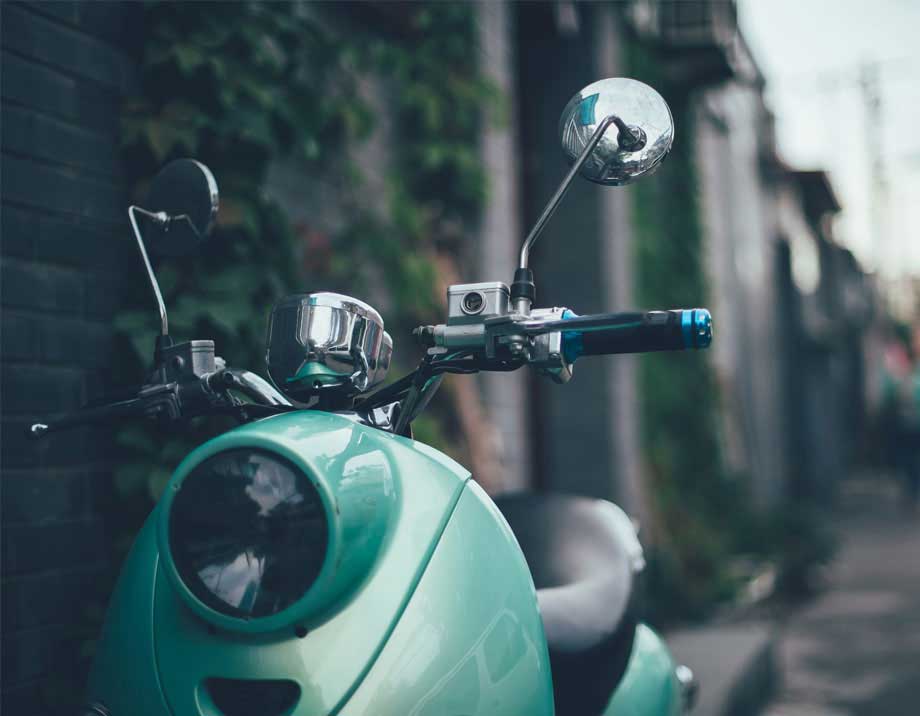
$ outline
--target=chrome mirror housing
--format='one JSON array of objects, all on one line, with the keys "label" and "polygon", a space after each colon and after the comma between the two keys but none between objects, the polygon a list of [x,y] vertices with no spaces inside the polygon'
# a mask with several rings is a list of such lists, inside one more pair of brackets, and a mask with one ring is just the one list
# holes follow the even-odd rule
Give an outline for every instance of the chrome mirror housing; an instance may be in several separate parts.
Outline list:
[{"label": "chrome mirror housing", "polygon": [[279,301],[272,310],[269,326],[266,358],[269,375],[277,388],[289,397],[304,402],[324,389],[337,389],[354,394],[365,392],[386,378],[392,353],[392,339],[385,331],[382,319],[377,311],[362,301],[338,293],[318,292],[292,295]]},{"label": "chrome mirror housing", "polygon": [[616,186],[627,184],[654,170],[667,154],[673,142],[674,126],[668,105],[655,90],[641,82],[626,78],[609,78],[592,83],[580,91],[568,102],[560,118],[559,129],[560,139],[564,153],[572,165],[527,236],[521,248],[519,262],[510,291],[511,303],[515,312],[525,315],[529,313],[535,294],[533,274],[529,266],[529,254],[535,242],[556,210],[577,174],[597,183]]},{"label": "chrome mirror housing", "polygon": [[615,126],[606,131],[580,169],[580,173],[583,177],[600,184],[617,186],[627,184],[652,171],[659,165],[671,148],[674,135],[674,124],[668,105],[658,92],[644,83],[628,78],[609,78],[594,82],[575,94],[563,110],[559,125],[559,134],[564,154],[570,162],[575,162],[589,143],[598,127],[609,117]]}]

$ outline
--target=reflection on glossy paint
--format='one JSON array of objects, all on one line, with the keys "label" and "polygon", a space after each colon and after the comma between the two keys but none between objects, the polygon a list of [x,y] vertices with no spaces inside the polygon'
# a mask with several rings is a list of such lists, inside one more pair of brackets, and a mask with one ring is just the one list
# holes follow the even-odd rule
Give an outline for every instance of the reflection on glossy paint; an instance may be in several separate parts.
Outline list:
[{"label": "reflection on glossy paint", "polygon": [[438,685],[435,699],[428,701],[426,696],[412,712],[409,716],[468,716],[478,713],[480,702],[480,686],[481,682],[478,663],[473,659],[466,659],[448,674],[446,679]]},{"label": "reflection on glossy paint", "polygon": [[[271,419],[281,426],[279,437],[283,439],[297,441],[301,447],[298,449],[306,449],[317,458],[333,459],[347,449],[353,434],[352,425],[347,425],[336,429],[318,430],[314,420],[300,422],[296,420],[281,421],[276,418],[286,416],[277,416]],[[292,416],[299,417],[299,413],[291,413]]]},{"label": "reflection on glossy paint", "polygon": [[[505,610],[495,614],[457,664],[422,697],[417,707],[411,712],[411,716],[433,716],[447,714],[454,716],[479,713],[482,695],[497,697],[495,701],[500,702],[502,696],[501,683],[521,662],[527,655],[527,647],[522,626],[512,611]],[[486,698],[483,703],[489,703],[492,699]]]},{"label": "reflection on glossy paint", "polygon": [[507,611],[500,614],[499,618],[491,627],[485,638],[483,647],[488,674],[491,683],[497,684],[524,658],[527,647],[523,635],[520,623],[512,612]]},{"label": "reflection on glossy paint", "polygon": [[506,524],[482,489],[469,482],[416,590],[372,670],[339,716],[360,716],[370,713],[397,713],[410,716],[548,716],[554,713],[548,657],[532,581],[523,557]]}]

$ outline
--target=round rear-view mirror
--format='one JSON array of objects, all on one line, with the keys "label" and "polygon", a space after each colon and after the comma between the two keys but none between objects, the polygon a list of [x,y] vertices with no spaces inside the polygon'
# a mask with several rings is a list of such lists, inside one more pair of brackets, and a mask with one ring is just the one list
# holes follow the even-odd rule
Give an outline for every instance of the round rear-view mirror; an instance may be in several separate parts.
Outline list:
[{"label": "round rear-view mirror", "polygon": [[143,209],[154,214],[166,214],[166,221],[145,222],[143,234],[147,247],[155,254],[161,256],[180,256],[195,250],[209,233],[218,210],[218,187],[213,175],[205,165],[193,159],[178,159],[167,164],[153,179],[147,199],[143,205]]},{"label": "round rear-view mirror", "polygon": [[[625,185],[654,170],[669,152],[674,138],[674,124],[668,105],[658,92],[644,83],[628,78],[608,78],[592,83],[574,95],[562,112],[559,127],[560,139],[565,156],[573,163],[586,147],[600,124],[610,117],[616,117],[616,125],[608,128],[580,170],[582,176],[594,182],[607,185]],[[633,136],[624,136],[625,128]]]}]

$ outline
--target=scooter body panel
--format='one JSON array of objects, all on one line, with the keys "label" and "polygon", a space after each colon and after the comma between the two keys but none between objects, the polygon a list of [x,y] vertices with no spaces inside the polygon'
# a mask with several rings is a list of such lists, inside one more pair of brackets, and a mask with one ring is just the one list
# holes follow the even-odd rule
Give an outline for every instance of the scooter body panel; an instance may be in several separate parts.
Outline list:
[{"label": "scooter body panel", "polygon": [[114,716],[125,713],[141,716],[162,716],[169,714],[159,679],[154,639],[154,592],[159,560],[153,518],[148,518],[130,551],[109,602],[104,626],[96,645],[96,652],[88,686],[89,703],[98,702],[109,706]]},{"label": "scooter body panel", "polygon": [[554,709],[549,657],[531,575],[515,538],[503,517],[478,485],[471,481],[466,488],[406,609],[373,668],[338,716],[370,716],[380,714],[423,716],[461,715],[466,716],[552,716]]},{"label": "scooter body panel", "polygon": [[[136,715],[149,708],[150,716],[220,716],[205,684],[209,678],[291,680],[301,689],[298,703],[284,716],[311,716],[336,713],[367,673],[404,610],[456,506],[470,473],[430,447],[367,427],[337,415],[303,411],[251,423],[224,434],[197,449],[177,469],[174,482],[208,456],[227,449],[248,448],[274,449],[304,467],[311,478],[322,482],[343,510],[346,489],[358,490],[362,481],[378,481],[387,474],[393,491],[383,543],[370,572],[340,610],[299,639],[293,627],[262,633],[249,633],[213,627],[194,610],[166,576],[154,526],[164,505],[161,501],[138,538],[113,598],[92,676],[89,697],[106,705],[113,716]],[[168,694],[168,710],[162,707],[163,693]],[[126,672],[143,672],[126,679]]]},{"label": "scooter body panel", "polygon": [[637,626],[632,651],[625,673],[602,716],[679,716],[682,712],[682,696],[680,687],[675,675],[675,665],[668,649],[659,636],[644,623]]},{"label": "scooter body panel", "polygon": [[[335,414],[301,412],[254,422],[218,437],[193,452],[176,471],[174,482],[217,451],[244,448],[274,449],[299,463],[311,475],[318,475],[337,505],[376,493],[362,488],[386,475],[393,495],[382,542],[371,572],[341,609],[300,638],[292,628],[256,633],[216,628],[199,614],[167,575],[156,529],[166,500],[154,510],[133,546],[111,601],[90,682],[89,699],[104,704],[114,716],[223,716],[206,687],[208,678],[290,680],[297,684],[301,697],[283,716],[366,716],[387,713],[433,716],[438,713],[549,716],[554,712],[550,664],[532,578],[518,543],[498,509],[463,468],[428,446],[365,427]],[[604,714],[679,714],[680,696],[670,655],[654,631],[640,625],[626,673]]]}]

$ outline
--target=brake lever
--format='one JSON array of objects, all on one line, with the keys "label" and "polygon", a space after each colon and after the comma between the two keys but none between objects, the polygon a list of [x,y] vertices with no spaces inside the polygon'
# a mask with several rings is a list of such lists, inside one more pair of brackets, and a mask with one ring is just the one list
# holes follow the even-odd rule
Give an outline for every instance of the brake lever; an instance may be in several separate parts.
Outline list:
[{"label": "brake lever", "polygon": [[138,398],[131,399],[92,408],[85,408],[65,416],[59,420],[47,423],[34,423],[27,430],[27,437],[34,439],[41,439],[50,432],[55,432],[87,424],[96,424],[105,422],[116,417],[128,416],[138,412],[142,405],[142,399]]},{"label": "brake lever", "polygon": [[84,425],[101,424],[123,417],[145,417],[151,419],[177,420],[182,414],[180,395],[180,385],[173,383],[147,385],[141,388],[136,397],[100,405],[88,405],[55,421],[46,423],[36,422],[27,428],[27,437],[38,440],[51,432],[56,432]]}]

